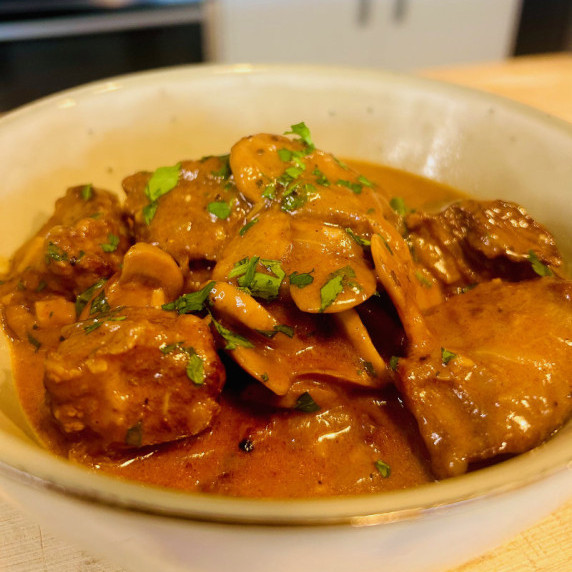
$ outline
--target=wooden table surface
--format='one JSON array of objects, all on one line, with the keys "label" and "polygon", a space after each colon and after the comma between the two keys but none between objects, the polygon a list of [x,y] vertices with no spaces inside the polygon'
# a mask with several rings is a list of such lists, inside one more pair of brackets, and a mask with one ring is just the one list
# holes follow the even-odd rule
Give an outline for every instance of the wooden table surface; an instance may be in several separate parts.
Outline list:
[{"label": "wooden table surface", "polygon": [[[533,106],[572,122],[572,53],[511,59],[505,62],[450,68],[422,70],[419,75],[460,84],[505,96]],[[2,500],[0,492],[0,572],[121,572],[120,568],[95,558],[63,541],[55,538]],[[552,515],[497,549],[450,572],[572,572],[572,500]]]}]

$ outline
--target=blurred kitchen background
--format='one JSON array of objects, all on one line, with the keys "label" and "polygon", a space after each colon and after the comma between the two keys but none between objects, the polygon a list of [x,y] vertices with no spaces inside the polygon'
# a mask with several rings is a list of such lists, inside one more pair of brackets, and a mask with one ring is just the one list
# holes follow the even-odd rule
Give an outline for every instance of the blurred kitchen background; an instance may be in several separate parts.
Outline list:
[{"label": "blurred kitchen background", "polygon": [[316,63],[382,67],[388,69],[410,71],[428,67],[497,61],[516,55],[572,51],[572,0],[0,0],[0,111],[4,111],[65,88],[110,76],[161,67],[202,62],[245,62]]}]

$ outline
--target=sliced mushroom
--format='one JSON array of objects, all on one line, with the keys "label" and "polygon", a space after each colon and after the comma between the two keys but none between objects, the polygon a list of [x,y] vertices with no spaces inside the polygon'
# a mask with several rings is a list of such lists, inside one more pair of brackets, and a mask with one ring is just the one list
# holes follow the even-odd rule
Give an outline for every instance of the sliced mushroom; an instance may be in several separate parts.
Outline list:
[{"label": "sliced mushroom", "polygon": [[174,299],[180,295],[183,285],[183,276],[181,270],[171,255],[156,246],[146,243],[140,242],[131,247],[124,257],[123,266],[118,282],[118,287],[124,287],[130,284],[138,283],[152,289],[160,288],[164,291],[167,298]]},{"label": "sliced mushroom", "polygon": [[375,274],[364,254],[363,248],[342,228],[322,223],[309,218],[299,218],[292,221],[292,251],[287,263],[289,273],[308,274],[313,278],[312,283],[305,283],[301,288],[299,282],[290,283],[290,295],[300,310],[312,313],[331,312],[340,312],[361,304],[375,293],[377,285]]}]

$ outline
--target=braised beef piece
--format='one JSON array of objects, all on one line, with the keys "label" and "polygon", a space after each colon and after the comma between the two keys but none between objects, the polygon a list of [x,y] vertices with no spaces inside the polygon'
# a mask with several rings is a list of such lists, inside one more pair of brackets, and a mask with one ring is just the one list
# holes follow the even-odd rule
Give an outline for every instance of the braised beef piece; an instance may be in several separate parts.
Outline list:
[{"label": "braised beef piece", "polygon": [[134,448],[162,443],[197,434],[208,426],[219,409],[217,398],[224,384],[225,372],[216,352],[208,324],[196,316],[175,314],[152,308],[117,308],[62,329],[64,339],[56,350],[47,355],[45,367],[45,384],[48,402],[55,420],[63,431],[72,436],[79,436],[91,446],[105,449]]},{"label": "braised beef piece", "polygon": [[510,284],[497,280],[481,284],[469,292],[453,297],[428,312],[425,317],[431,340],[427,347],[414,351],[408,357],[399,359],[397,382],[408,407],[416,419],[432,459],[433,470],[439,478],[457,475],[466,471],[470,463],[505,454],[521,453],[539,444],[564,423],[572,410],[572,283],[552,278],[539,279]]},{"label": "braised beef piece", "polygon": [[225,157],[210,157],[197,161],[185,161],[173,168],[175,180],[160,189],[161,181],[157,178],[156,173],[140,172],[126,178],[122,183],[126,196],[125,208],[131,220],[136,241],[144,241],[155,245],[172,255],[183,271],[190,289],[197,289],[208,276],[213,263],[217,260],[220,252],[229,239],[236,237],[245,220],[245,215],[251,206],[237,190]]},{"label": "braised beef piece", "polygon": [[54,213],[34,237],[18,250],[13,259],[11,273],[17,276],[27,290],[36,290],[40,284],[43,291],[68,294],[71,299],[101,278],[107,278],[116,272],[120,267],[122,259],[130,244],[127,227],[118,198],[110,192],[85,185],[68,189],[65,195],[56,201]]},{"label": "braised beef piece", "polygon": [[500,200],[487,201],[464,200],[453,204],[438,214],[415,212],[407,215],[406,222],[409,233],[408,239],[416,262],[427,271],[444,287],[445,293],[451,293],[468,286],[498,277],[510,281],[515,281],[533,278],[535,274],[531,262],[531,252],[545,265],[555,271],[563,264],[554,240],[550,233],[530,217],[524,209],[517,204]]}]

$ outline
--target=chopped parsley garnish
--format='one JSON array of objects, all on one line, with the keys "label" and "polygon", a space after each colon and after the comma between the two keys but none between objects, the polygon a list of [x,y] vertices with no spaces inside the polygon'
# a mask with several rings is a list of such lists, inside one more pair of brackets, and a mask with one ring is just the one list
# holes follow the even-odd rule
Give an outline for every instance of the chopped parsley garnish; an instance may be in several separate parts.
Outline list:
[{"label": "chopped parsley garnish", "polygon": [[362,365],[363,369],[367,374],[367,375],[371,377],[375,377],[376,376],[376,372],[374,367],[372,363],[362,358],[360,358],[360,364]]},{"label": "chopped parsley garnish", "polygon": [[150,224],[154,217],[158,208],[158,202],[155,201],[144,206],[142,210],[143,218],[146,225]]},{"label": "chopped parsley garnish", "polygon": [[260,375],[261,379],[264,383],[265,383],[269,381],[269,376],[266,372]]},{"label": "chopped parsley garnish", "polygon": [[276,197],[276,184],[277,183],[273,182],[266,186],[262,194],[262,197],[270,200],[274,200]]},{"label": "chopped parsley garnish", "polygon": [[95,283],[83,292],[78,295],[75,302],[76,315],[79,316],[84,308],[91,299],[96,291],[103,287],[107,280],[102,278]]},{"label": "chopped parsley garnish", "polygon": [[203,310],[208,297],[215,284],[215,281],[211,281],[200,290],[190,293],[184,294],[172,302],[162,305],[162,309],[168,311],[176,311],[180,314],[185,314],[199,312]]},{"label": "chopped parsley garnish", "polygon": [[92,199],[93,197],[93,185],[91,184],[86,184],[81,188],[80,193],[81,197],[84,201],[88,201]]},{"label": "chopped parsley garnish", "polygon": [[375,467],[379,473],[383,478],[387,478],[390,477],[391,473],[391,469],[389,465],[385,462],[381,460],[378,460],[374,462]]},{"label": "chopped parsley garnish", "polygon": [[361,237],[355,233],[352,229],[348,227],[349,228],[345,228],[345,232],[352,238],[353,238],[355,242],[361,246],[368,247],[371,245],[371,241],[367,239]]},{"label": "chopped parsley garnish", "polygon": [[207,207],[208,212],[214,215],[218,218],[223,220],[228,218],[230,215],[232,210],[230,204],[225,201],[215,201],[209,203]]},{"label": "chopped parsley garnish", "polygon": [[133,447],[140,447],[142,444],[142,439],[143,425],[141,420],[140,420],[126,431],[125,440],[125,445]]},{"label": "chopped parsley garnish", "polygon": [[391,355],[389,362],[389,366],[391,370],[396,371],[398,366],[399,361],[399,357],[394,355],[392,357]]},{"label": "chopped parsley garnish", "polygon": [[363,175],[359,175],[358,178],[358,182],[362,184],[363,186],[370,187],[370,188],[374,187],[374,183],[368,179],[364,176]]},{"label": "chopped parsley garnish", "polygon": [[454,353],[444,348],[441,348],[441,356],[442,364],[445,365],[449,365],[447,364],[458,356]]},{"label": "chopped parsley garnish", "polygon": [[296,135],[300,138],[303,144],[305,145],[306,151],[308,153],[312,152],[315,148],[314,144],[312,140],[310,130],[303,121],[297,124],[291,125],[291,131],[285,132],[285,135],[291,134]]},{"label": "chopped parsley garnish", "polygon": [[389,203],[392,209],[399,215],[404,216],[410,211],[406,206],[404,199],[401,197],[392,197]]},{"label": "chopped parsley garnish", "polygon": [[272,330],[255,330],[259,333],[269,338],[273,338],[277,333],[282,333],[291,339],[293,337],[295,332],[293,327],[283,324],[278,325],[274,326]]},{"label": "chopped parsley garnish", "polygon": [[303,288],[313,283],[314,277],[310,274],[315,271],[313,269],[308,273],[299,273],[296,271],[292,272],[289,276],[289,280],[290,284],[297,286],[299,288]]},{"label": "chopped parsley garnish", "polygon": [[[253,296],[267,300],[272,300],[278,296],[280,287],[286,274],[282,268],[280,262],[276,260],[266,259],[261,259],[258,257],[250,257],[238,261],[228,275],[229,278],[238,277],[238,285],[247,291]],[[268,272],[260,272],[256,270],[259,265]]]},{"label": "chopped parsley garnish", "polygon": [[219,170],[214,171],[213,170],[211,174],[216,177],[221,177],[219,178],[228,179],[231,174],[230,162],[229,160],[231,155],[227,154],[219,157],[222,163],[222,165]]},{"label": "chopped parsley garnish", "polygon": [[355,271],[349,266],[345,266],[330,274],[329,278],[320,290],[320,295],[321,301],[320,312],[324,312],[336,299],[344,289],[346,284],[356,288],[360,288],[358,284],[354,281],[350,281],[349,278],[355,278]]},{"label": "chopped parsley garnish", "polygon": [[324,173],[317,168],[316,167],[312,173],[312,174],[316,176],[316,183],[322,186],[326,186],[326,187],[330,185],[330,181],[328,179],[324,174]]},{"label": "chopped parsley garnish", "polygon": [[[35,290],[35,292],[40,292],[44,290],[47,286],[47,283],[43,280],[41,280],[38,284]],[[0,281],[0,284],[2,284],[2,281]]]},{"label": "chopped parsley garnish", "polygon": [[307,413],[311,413],[319,411],[321,408],[314,400],[311,396],[309,392],[303,392],[296,400],[295,409],[302,412]]},{"label": "chopped parsley garnish", "polygon": [[[111,314],[105,314],[92,319],[91,323],[84,326],[84,331],[87,335],[102,326],[106,322],[116,322],[123,321],[128,317],[124,316],[118,316]],[[120,308],[118,308],[113,311],[116,312],[120,310]]]},{"label": "chopped parsley garnish", "polygon": [[225,327],[212,317],[212,322],[220,336],[227,342],[225,348],[225,349],[230,350],[234,350],[239,346],[247,348],[252,348],[255,346],[249,340],[242,336],[233,332]]},{"label": "chopped parsley garnish", "polygon": [[320,312],[324,312],[336,299],[338,296],[344,289],[343,281],[344,277],[340,274],[329,279],[320,289],[320,297],[321,301]]},{"label": "chopped parsley garnish", "polygon": [[64,262],[68,260],[68,254],[54,243],[50,241],[48,245],[45,257],[45,262],[49,265],[53,261],[60,262]]},{"label": "chopped parsley garnish", "polygon": [[239,236],[244,236],[249,229],[256,224],[259,220],[258,218],[254,218],[243,226],[239,231]]},{"label": "chopped parsley garnish", "polygon": [[120,241],[119,237],[111,233],[109,233],[107,238],[108,242],[104,244],[99,244],[104,252],[109,253],[116,251],[118,247]]},{"label": "chopped parsley garnish", "polygon": [[177,186],[182,164],[179,163],[170,167],[160,167],[154,171],[145,188],[145,194],[149,200],[149,204],[143,208],[143,217],[146,224],[149,225],[156,213],[158,205],[158,199],[172,190]]},{"label": "chopped parsley garnish", "polygon": [[184,343],[184,341],[180,341],[169,344],[162,344],[159,348],[159,349],[162,353],[166,355],[169,354],[182,347]]},{"label": "chopped parsley garnish", "polygon": [[349,189],[354,193],[356,194],[360,194],[361,193],[363,188],[363,183],[353,182],[346,180],[339,179],[336,183],[337,185],[345,187]]},{"label": "chopped parsley garnish", "polygon": [[185,352],[189,355],[189,358],[186,367],[186,373],[188,378],[196,385],[203,385],[205,380],[204,365],[203,359],[199,356],[193,348],[184,348]]},{"label": "chopped parsley garnish", "polygon": [[108,302],[105,294],[105,290],[101,290],[93,300],[91,304],[89,315],[91,316],[95,314],[102,314],[110,311],[110,306]]},{"label": "chopped parsley garnish", "polygon": [[537,255],[533,250],[529,250],[528,258],[530,262],[535,273],[541,277],[552,276],[553,274],[551,270],[548,266],[541,262]]},{"label": "chopped parsley garnish", "polygon": [[433,284],[429,281],[427,277],[425,277],[421,271],[417,270],[415,273],[415,276],[420,283],[421,284],[425,287],[427,288],[431,288]]}]

